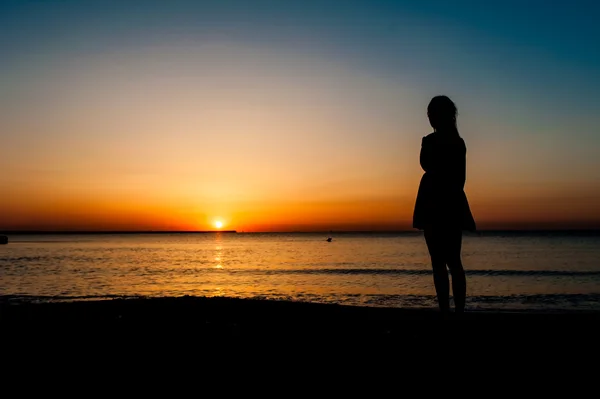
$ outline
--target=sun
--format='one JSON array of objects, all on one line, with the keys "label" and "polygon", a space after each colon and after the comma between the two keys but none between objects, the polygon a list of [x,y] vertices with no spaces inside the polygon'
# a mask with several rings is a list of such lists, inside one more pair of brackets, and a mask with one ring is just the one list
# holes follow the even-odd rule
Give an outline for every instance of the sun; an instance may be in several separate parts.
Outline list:
[{"label": "sun", "polygon": [[218,229],[222,228],[223,226],[223,222],[221,221],[215,221],[214,224],[214,226]]}]

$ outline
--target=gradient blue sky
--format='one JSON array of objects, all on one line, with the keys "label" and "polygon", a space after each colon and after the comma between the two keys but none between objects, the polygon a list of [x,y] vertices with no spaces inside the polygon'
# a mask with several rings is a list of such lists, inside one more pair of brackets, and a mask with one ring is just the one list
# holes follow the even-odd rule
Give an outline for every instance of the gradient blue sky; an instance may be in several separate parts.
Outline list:
[{"label": "gradient blue sky", "polygon": [[[224,219],[231,228],[257,230],[353,228],[407,228],[421,171],[418,164],[419,139],[430,131],[424,109],[432,95],[447,94],[458,104],[460,129],[470,151],[467,190],[479,225],[493,227],[600,226],[600,107],[596,98],[600,90],[600,36],[597,26],[600,6],[596,1],[226,1],[0,1],[0,161],[2,190],[0,228],[205,228],[217,219]],[[214,169],[215,162],[233,166]]]}]

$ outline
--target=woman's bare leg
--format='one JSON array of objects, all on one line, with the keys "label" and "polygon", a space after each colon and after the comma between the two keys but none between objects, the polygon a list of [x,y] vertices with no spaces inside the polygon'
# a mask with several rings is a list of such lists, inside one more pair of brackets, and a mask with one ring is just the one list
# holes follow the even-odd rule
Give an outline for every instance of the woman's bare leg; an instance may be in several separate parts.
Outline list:
[{"label": "woman's bare leg", "polygon": [[444,247],[443,236],[439,234],[439,231],[431,230],[425,230],[425,238],[432,262],[433,276],[435,289],[440,310],[443,314],[448,314],[450,311],[449,296],[449,282],[448,271],[446,268],[446,262],[444,258]]},{"label": "woman's bare leg", "polygon": [[462,231],[456,230],[447,233],[444,241],[446,242],[446,261],[452,277],[452,289],[455,305],[455,311],[458,313],[463,313],[465,309],[466,295],[466,278],[461,259],[462,237]]}]

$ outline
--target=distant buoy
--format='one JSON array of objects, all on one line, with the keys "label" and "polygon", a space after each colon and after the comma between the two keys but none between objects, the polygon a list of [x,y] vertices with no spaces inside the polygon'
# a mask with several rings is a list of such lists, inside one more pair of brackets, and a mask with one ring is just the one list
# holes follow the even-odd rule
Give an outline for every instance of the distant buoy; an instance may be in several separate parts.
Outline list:
[{"label": "distant buoy", "polygon": [[8,237],[6,236],[0,235],[0,244],[8,244]]}]

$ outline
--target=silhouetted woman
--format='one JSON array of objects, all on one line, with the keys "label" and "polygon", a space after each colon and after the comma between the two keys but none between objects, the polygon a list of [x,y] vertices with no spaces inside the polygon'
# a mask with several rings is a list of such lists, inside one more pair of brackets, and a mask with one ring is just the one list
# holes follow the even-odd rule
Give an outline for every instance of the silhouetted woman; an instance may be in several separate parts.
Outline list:
[{"label": "silhouetted woman", "polygon": [[462,230],[474,231],[476,227],[464,190],[466,175],[466,148],[464,140],[460,136],[456,124],[457,110],[455,104],[447,96],[436,96],[430,102],[427,111],[428,117],[434,132],[423,138],[420,156],[420,164],[424,171],[419,188],[413,216],[413,227],[423,230],[426,242],[431,258],[436,292],[440,309],[445,317],[450,313],[448,267],[452,278],[452,287],[456,313],[463,313],[465,308],[466,288],[466,280],[461,258]]}]

